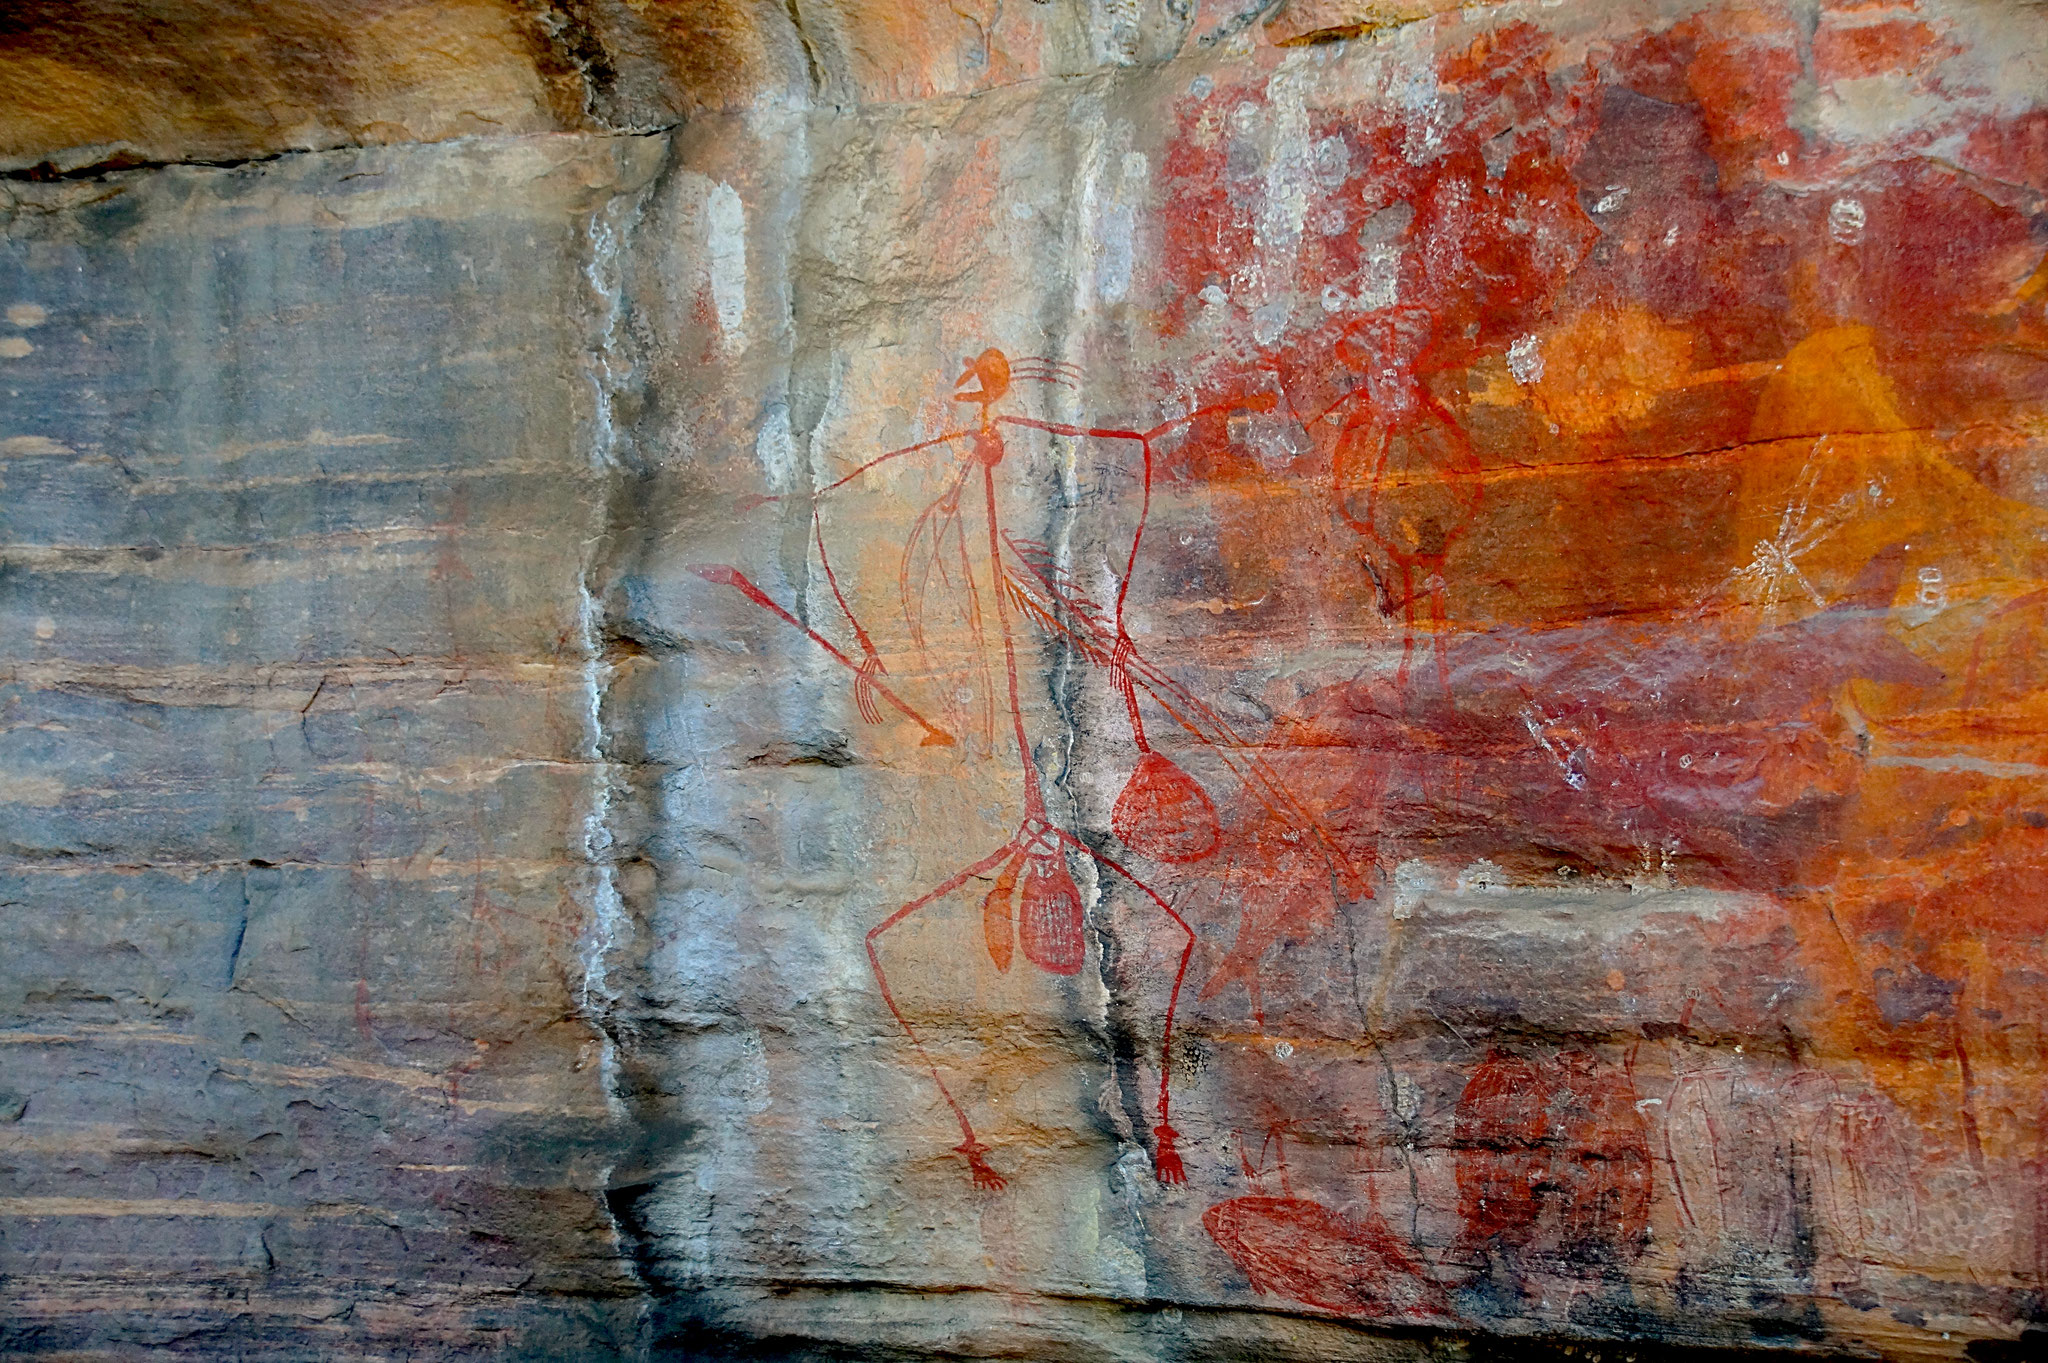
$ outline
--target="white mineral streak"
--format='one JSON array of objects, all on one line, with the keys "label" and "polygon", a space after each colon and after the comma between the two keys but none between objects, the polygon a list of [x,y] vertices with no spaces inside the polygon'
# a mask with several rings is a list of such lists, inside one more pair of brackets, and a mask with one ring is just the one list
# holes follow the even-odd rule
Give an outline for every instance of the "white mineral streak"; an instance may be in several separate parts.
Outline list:
[{"label": "white mineral streak", "polygon": [[594,428],[589,461],[594,471],[617,468],[616,449],[619,437],[614,422],[613,394],[621,368],[625,366],[620,346],[624,301],[622,273],[623,243],[642,211],[643,194],[615,197],[591,217],[587,230],[589,258],[584,270],[586,282],[599,303],[597,344],[586,366],[592,387]]},{"label": "white mineral streak", "polygon": [[[607,758],[603,722],[604,695],[613,675],[603,647],[603,608],[590,588],[608,527],[608,500],[599,497],[594,504],[577,579],[576,642],[580,661],[577,756],[590,766],[579,851],[592,870],[590,916],[577,944],[583,971],[576,1004],[599,1040],[602,1088],[613,1117],[626,1116],[616,1085],[617,1057],[609,1023],[614,998],[608,980],[608,956],[622,945],[631,929],[623,912],[611,859],[612,837],[609,822],[615,774]],[[584,276],[597,301],[597,341],[586,364],[593,392],[591,468],[602,478],[620,467],[613,394],[632,366],[623,349],[623,257],[646,202],[647,190],[615,196],[591,217],[587,231],[589,257]]]},{"label": "white mineral streak", "polygon": [[1519,338],[1511,344],[1507,352],[1507,363],[1511,374],[1517,383],[1527,385],[1540,381],[1544,374],[1544,362],[1540,347],[1540,338],[1531,332]]},{"label": "white mineral streak", "polygon": [[1482,893],[1503,889],[1508,886],[1510,878],[1501,866],[1487,858],[1478,858],[1466,865],[1459,873],[1457,884],[1458,891],[1463,894]]},{"label": "white mineral streak", "polygon": [[1426,896],[1440,888],[1433,870],[1428,863],[1419,859],[1409,859],[1400,863],[1395,870],[1391,913],[1396,920],[1404,920],[1412,916],[1415,909],[1422,906]]},{"label": "white mineral streak", "polygon": [[1317,189],[1316,149],[1311,140],[1306,97],[1312,69],[1304,61],[1285,62],[1268,80],[1265,115],[1251,123],[1264,133],[1263,199],[1255,227],[1257,253],[1254,275],[1258,304],[1252,308],[1254,340],[1263,347],[1276,343],[1292,320],[1298,256],[1308,211]]},{"label": "white mineral streak", "polygon": [[1403,156],[1414,166],[1425,165],[1442,153],[1449,116],[1434,68],[1426,59],[1418,59],[1417,63],[1399,76],[1395,95],[1404,114]]},{"label": "white mineral streak", "polygon": [[1306,100],[1307,72],[1298,65],[1284,65],[1268,80],[1269,138],[1265,172],[1265,199],[1257,230],[1260,250],[1283,258],[1290,267],[1301,236],[1310,199],[1316,184],[1314,152],[1310,142]]},{"label": "white mineral streak", "polygon": [[1080,158],[1076,217],[1082,257],[1092,261],[1092,268],[1075,272],[1074,300],[1083,313],[1095,305],[1120,303],[1129,293],[1134,272],[1137,216],[1148,181],[1149,161],[1142,153],[1128,150],[1133,130],[1127,122],[1107,123],[1097,102],[1087,101],[1076,113],[1076,122],[1090,129]]},{"label": "white mineral streak", "polygon": [[787,403],[777,402],[770,405],[755,438],[755,453],[770,488],[777,494],[786,493],[791,490],[796,469],[796,455]]},{"label": "white mineral streak", "polygon": [[1133,274],[1136,208],[1147,179],[1147,157],[1134,151],[1123,154],[1117,189],[1113,200],[1100,211],[1097,229],[1097,240],[1100,247],[1096,273],[1098,297],[1105,302],[1121,302],[1128,292]]},{"label": "white mineral streak", "polygon": [[614,774],[604,752],[603,713],[604,694],[613,672],[604,660],[600,629],[601,609],[584,581],[579,583],[578,640],[583,659],[580,679],[582,732],[579,755],[590,764],[590,795],[583,822],[581,852],[594,871],[590,920],[580,945],[583,974],[578,999],[579,1010],[594,1023],[599,1042],[602,1086],[607,1105],[615,1119],[628,1116],[618,1093],[616,1047],[607,1022],[615,999],[608,976],[608,956],[622,947],[631,935],[609,855],[613,841],[609,822]]},{"label": "white mineral streak", "polygon": [[746,346],[745,322],[747,277],[746,212],[737,190],[721,181],[711,189],[705,208],[707,267],[711,295],[724,346],[730,352]]},{"label": "white mineral streak", "polygon": [[[862,463],[881,450],[873,440],[875,408],[860,399],[871,390],[861,383],[848,383],[855,357],[838,351],[831,356],[826,377],[826,394],[815,422],[801,437],[808,447],[809,474],[817,487],[834,482],[846,469]],[[916,460],[896,460],[863,475],[862,486],[886,487],[914,474]],[[938,432],[919,432],[919,440]],[[793,450],[792,461],[802,458]]]},{"label": "white mineral streak", "polygon": [[1399,301],[1400,249],[1396,244],[1380,242],[1366,248],[1365,260],[1360,272],[1360,285],[1355,306],[1364,311],[1391,307]]},{"label": "white mineral streak", "polygon": [[1127,66],[1136,62],[1142,12],[1139,0],[1099,0],[1087,10],[1090,17],[1091,36],[1099,62],[1112,65]]}]

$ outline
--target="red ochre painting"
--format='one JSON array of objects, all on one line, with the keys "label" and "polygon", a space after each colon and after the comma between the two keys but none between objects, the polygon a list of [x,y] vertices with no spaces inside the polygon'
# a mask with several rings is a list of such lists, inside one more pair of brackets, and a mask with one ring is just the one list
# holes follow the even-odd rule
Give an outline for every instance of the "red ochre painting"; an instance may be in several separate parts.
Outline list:
[{"label": "red ochre painting", "polygon": [[[1948,1330],[2011,1335],[2047,1311],[2048,621],[2048,117],[2012,95],[1979,50],[1992,39],[1898,3],[1721,9],[1640,31],[1556,32],[1508,15],[1415,25],[1404,61],[1310,45],[1192,66],[1133,122],[1120,183],[1121,255],[1082,264],[1110,321],[1065,330],[956,323],[916,392],[917,438],[827,449],[810,491],[763,487],[728,503],[781,557],[698,565],[699,592],[747,602],[837,696],[851,742],[907,782],[952,783],[960,836],[926,830],[922,875],[878,884],[861,945],[892,1059],[930,1088],[879,1126],[884,1148],[1001,1206],[1046,1158],[1033,1027],[1096,1027],[1107,1076],[1095,1121],[1134,1155],[1152,1293],[1406,1326],[1931,1349]],[[996,191],[963,176],[932,214],[980,230]]]}]

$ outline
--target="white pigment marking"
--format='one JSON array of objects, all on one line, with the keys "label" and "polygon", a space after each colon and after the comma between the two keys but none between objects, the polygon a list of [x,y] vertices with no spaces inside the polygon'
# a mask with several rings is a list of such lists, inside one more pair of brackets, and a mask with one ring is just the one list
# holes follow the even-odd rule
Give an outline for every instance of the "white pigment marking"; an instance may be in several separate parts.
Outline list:
[{"label": "white pigment marking", "polygon": [[1300,240],[1315,179],[1314,153],[1310,139],[1304,74],[1282,68],[1268,80],[1267,96],[1272,117],[1272,137],[1266,158],[1265,201],[1256,231],[1260,247],[1291,262]]},{"label": "white pigment marking", "polygon": [[1130,204],[1116,201],[1107,206],[1099,216],[1096,229],[1098,252],[1096,264],[1096,294],[1103,302],[1120,302],[1128,293],[1134,262],[1135,214]]},{"label": "white pigment marking", "polygon": [[1828,229],[1830,237],[1841,245],[1855,246],[1862,242],[1867,222],[1867,213],[1861,202],[1853,198],[1844,197],[1836,200],[1830,207],[1828,214]]}]

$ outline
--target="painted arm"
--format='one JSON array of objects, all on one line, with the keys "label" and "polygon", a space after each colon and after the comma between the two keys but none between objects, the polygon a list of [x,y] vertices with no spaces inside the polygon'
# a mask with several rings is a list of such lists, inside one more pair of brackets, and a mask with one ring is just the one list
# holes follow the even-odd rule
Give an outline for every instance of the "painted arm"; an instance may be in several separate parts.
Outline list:
[{"label": "painted arm", "polygon": [[[822,520],[814,504],[812,514],[812,535],[833,600],[859,643],[863,656],[857,664],[766,596],[743,575],[722,566],[697,571],[711,580],[734,586],[755,603],[797,626],[855,673],[855,701],[864,721],[878,724],[881,716],[875,700],[877,693],[927,729],[927,742],[952,742],[950,736],[926,722],[876,679],[886,671],[871,637],[851,607],[837,579],[822,532]],[[810,494],[813,501],[840,488],[879,465],[909,455],[949,445],[974,433],[967,430],[957,430],[884,453]],[[738,509],[743,513],[769,503],[788,499],[792,494],[753,496],[742,500]]]},{"label": "painted arm", "polygon": [[1311,427],[1334,416],[1341,410],[1368,395],[1367,385],[1361,381],[1357,386],[1339,396],[1321,411],[1304,423],[1304,427]]},{"label": "painted arm", "polygon": [[924,746],[950,746],[955,740],[951,734],[928,721],[885,684],[873,678],[861,664],[856,663],[832,642],[806,625],[735,568],[721,564],[694,565],[692,571],[709,582],[733,588],[752,603],[802,632],[836,661],[853,672],[894,708],[921,727],[925,733]]},{"label": "painted arm", "polygon": [[[886,452],[861,464],[848,473],[809,494],[813,498],[824,496],[841,488],[875,467],[902,457],[970,438],[976,433],[972,430],[965,429],[948,432],[936,437]],[[799,494],[754,495],[742,500],[738,509],[742,512],[753,510],[762,505],[789,499]]]},{"label": "painted arm", "polygon": [[1205,416],[1234,411],[1272,411],[1277,405],[1277,395],[1268,391],[1203,406],[1144,431],[1077,426],[1006,414],[997,420],[1058,435],[1136,441],[1141,447],[1142,464],[1140,512],[1115,600],[1114,619],[1119,638],[1123,636],[1123,610],[1148,517],[1152,474],[1152,442]]},{"label": "painted arm", "polygon": [[871,638],[846,599],[833,570],[822,534],[822,520],[815,508],[812,517],[814,539],[829,588],[841,613],[851,628],[863,652],[863,659],[856,673],[855,694],[857,707],[864,721],[871,724],[879,723],[882,717],[876,705],[873,677],[886,672]]}]

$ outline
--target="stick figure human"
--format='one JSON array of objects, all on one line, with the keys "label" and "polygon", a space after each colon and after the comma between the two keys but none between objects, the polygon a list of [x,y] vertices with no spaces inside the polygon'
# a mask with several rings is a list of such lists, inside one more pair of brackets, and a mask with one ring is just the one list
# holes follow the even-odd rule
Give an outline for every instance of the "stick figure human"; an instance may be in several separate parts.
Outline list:
[{"label": "stick figure human", "polygon": [[[985,1159],[989,1152],[892,993],[879,948],[889,931],[978,878],[996,876],[981,905],[985,945],[998,968],[1007,971],[1018,949],[1032,966],[1057,976],[1076,975],[1086,961],[1085,906],[1067,861],[1082,858],[1136,890],[1183,938],[1162,1025],[1154,1168],[1160,1183],[1183,1183],[1186,1173],[1170,1118],[1171,1029],[1196,936],[1189,924],[1149,882],[1053,822],[1048,812],[1021,704],[1015,633],[1020,617],[1075,644],[1082,658],[1107,670],[1129,718],[1139,760],[1112,813],[1113,828],[1127,847],[1158,862],[1183,864],[1208,856],[1220,838],[1214,806],[1195,779],[1151,745],[1145,731],[1140,692],[1204,744],[1236,748],[1223,762],[1264,799],[1308,817],[1221,720],[1141,654],[1125,627],[1124,612],[1150,509],[1155,442],[1207,415],[1272,408],[1273,394],[1254,394],[1203,407],[1144,431],[1053,422],[998,409],[1017,378],[1072,386],[1078,371],[1046,358],[1012,362],[993,347],[966,361],[952,397],[979,409],[973,424],[877,456],[817,491],[828,497],[886,462],[943,447],[957,460],[940,496],[921,511],[906,539],[901,589],[912,636],[921,636],[923,582],[913,582],[912,562],[945,563],[969,603],[969,627],[980,630],[981,577],[989,580],[1022,788],[1020,819],[1007,839],[889,914],[866,934],[867,955],[883,1000],[920,1057],[961,1129],[960,1152],[977,1187],[1000,1190],[1006,1181]],[[1005,432],[1017,428],[1070,438],[1135,442],[1141,454],[1141,502],[1112,611],[1104,612],[1068,581],[1041,547],[1008,535],[1002,527],[995,474],[1009,453]],[[865,719],[879,719],[879,699],[922,727],[926,744],[953,744],[957,737],[904,700],[887,682],[879,652],[841,591],[815,508],[812,533],[832,598],[855,638],[859,661],[727,564],[699,567],[701,577],[729,586],[804,633],[855,675],[856,700]],[[984,547],[969,548],[965,520],[974,501],[980,503]]]}]

